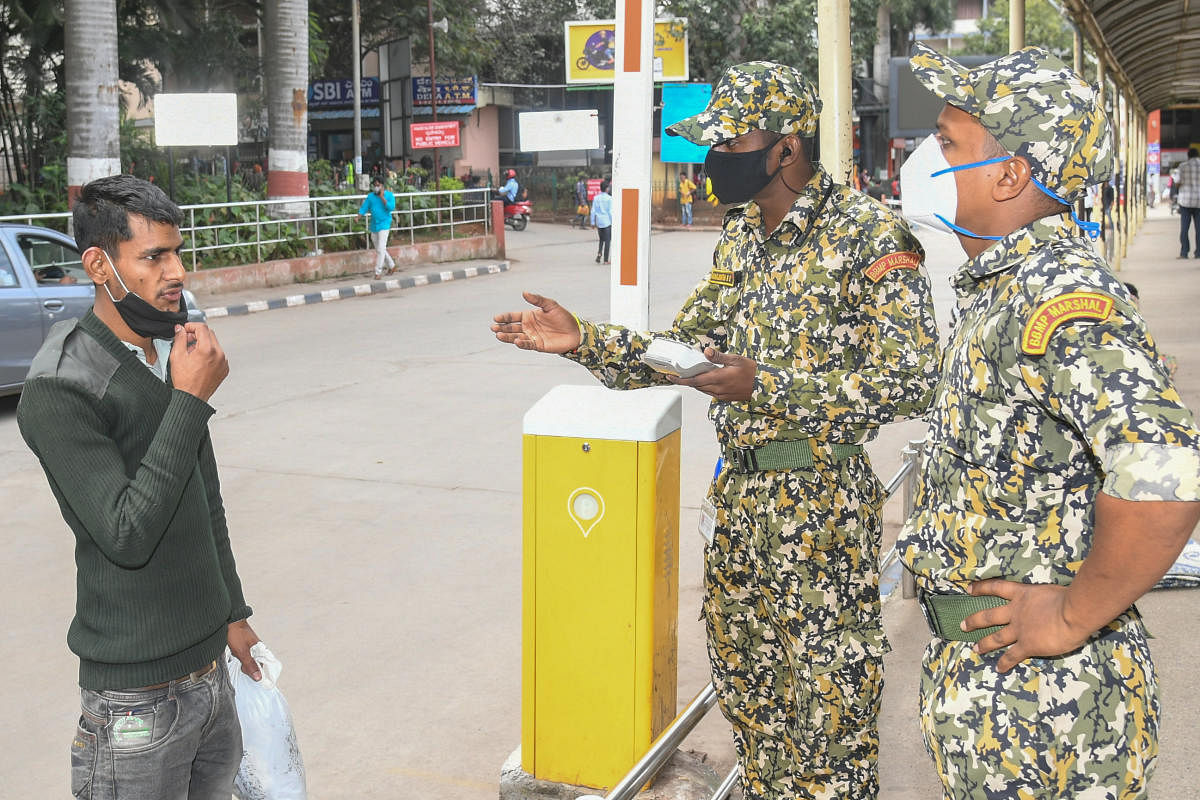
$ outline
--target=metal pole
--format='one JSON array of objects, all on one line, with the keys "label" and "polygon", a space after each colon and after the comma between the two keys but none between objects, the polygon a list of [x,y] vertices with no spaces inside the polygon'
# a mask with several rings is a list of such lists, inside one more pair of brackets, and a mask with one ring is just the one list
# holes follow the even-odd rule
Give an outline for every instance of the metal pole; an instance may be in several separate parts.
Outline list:
[{"label": "metal pole", "polygon": [[1122,218],[1124,222],[1120,241],[1122,250],[1122,261],[1128,254],[1128,245],[1131,235],[1131,217],[1130,210],[1132,202],[1131,191],[1132,186],[1131,175],[1133,167],[1132,122],[1132,110],[1129,94],[1126,90],[1121,92],[1123,113],[1122,118],[1123,133],[1122,142],[1124,154],[1123,185],[1125,201],[1122,207]]},{"label": "metal pole", "polygon": [[[1083,38],[1078,25],[1072,25],[1073,39],[1073,69],[1078,76],[1083,77]],[[1082,219],[1086,219],[1086,213],[1084,201],[1081,199],[1074,204],[1076,216]]]},{"label": "metal pole", "polygon": [[[435,57],[435,43],[433,21],[432,0],[427,0],[430,71],[432,121],[437,123],[437,91]],[[434,147],[433,152],[435,179],[435,191],[440,190],[440,156],[438,148]],[[434,199],[440,209],[440,198]]]},{"label": "metal pole", "polygon": [[739,780],[739,769],[736,764],[712,795],[710,800],[726,800]]},{"label": "metal pole", "polygon": [[352,0],[352,85],[351,92],[353,100],[353,125],[355,185],[351,188],[353,192],[362,184],[362,132],[361,109],[361,78],[360,27],[359,4],[358,0]]},{"label": "metal pole", "polygon": [[[924,445],[924,440],[910,440],[903,451],[904,458],[913,466],[903,482],[902,504],[904,521],[907,521],[913,514],[915,506],[916,485],[921,473],[920,463]],[[916,590],[915,579],[911,571],[905,568],[902,575],[902,598],[909,599],[916,597]]]},{"label": "metal pole", "polygon": [[1010,17],[1009,46],[1010,52],[1015,52],[1025,47],[1025,0],[1010,0]]},{"label": "metal pole", "polygon": [[835,182],[848,182],[853,165],[852,132],[851,124],[852,102],[849,3],[842,0],[818,0],[818,88],[823,107],[819,125],[821,161]]}]

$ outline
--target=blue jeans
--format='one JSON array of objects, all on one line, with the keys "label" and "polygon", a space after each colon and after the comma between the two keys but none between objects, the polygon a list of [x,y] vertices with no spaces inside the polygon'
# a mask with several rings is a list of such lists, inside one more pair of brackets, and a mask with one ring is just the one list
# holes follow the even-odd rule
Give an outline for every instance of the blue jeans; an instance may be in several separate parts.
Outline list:
[{"label": "blue jeans", "polygon": [[693,220],[692,209],[692,203],[681,203],[682,215],[682,224],[687,225],[691,225]]},{"label": "blue jeans", "polygon": [[1194,226],[1196,233],[1195,256],[1200,259],[1200,208],[1180,206],[1178,210],[1181,222],[1180,239],[1180,256],[1187,257],[1189,248],[1189,229]]},{"label": "blue jeans", "polygon": [[232,687],[223,661],[219,658],[215,669],[199,677],[187,677],[154,689],[111,691],[81,690],[81,715],[71,750],[71,790],[74,797],[96,800],[172,800],[229,800],[242,756],[242,740]]}]

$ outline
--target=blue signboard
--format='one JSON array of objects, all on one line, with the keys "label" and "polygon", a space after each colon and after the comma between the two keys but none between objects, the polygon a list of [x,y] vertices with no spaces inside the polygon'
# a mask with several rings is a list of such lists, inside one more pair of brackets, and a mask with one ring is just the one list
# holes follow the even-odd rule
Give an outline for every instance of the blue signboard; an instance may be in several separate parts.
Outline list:
[{"label": "blue signboard", "polygon": [[682,137],[668,135],[665,130],[669,125],[702,112],[706,108],[711,97],[712,89],[711,84],[692,83],[682,84],[668,84],[662,85],[662,110],[661,114],[662,126],[660,150],[660,161],[667,163],[684,163],[688,164],[703,163],[708,152],[708,147],[693,144]]},{"label": "blue signboard", "polygon": [[[476,105],[476,80],[475,76],[463,78],[439,78],[437,82],[438,91],[437,100],[438,106],[462,105],[471,106]],[[431,79],[427,76],[417,76],[412,78],[412,93],[414,106],[431,106]]]},{"label": "blue signboard", "polygon": [[[308,109],[336,108],[354,105],[351,92],[352,86],[351,79],[323,79],[310,81],[308,92]],[[360,82],[360,105],[378,105],[380,100],[380,83],[378,78],[370,77],[363,77]]]}]

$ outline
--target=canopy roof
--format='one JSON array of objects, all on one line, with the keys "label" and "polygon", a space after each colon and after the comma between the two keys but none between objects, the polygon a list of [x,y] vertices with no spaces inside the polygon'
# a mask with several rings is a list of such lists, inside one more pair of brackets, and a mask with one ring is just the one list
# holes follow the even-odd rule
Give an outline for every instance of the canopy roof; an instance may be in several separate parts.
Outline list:
[{"label": "canopy roof", "polygon": [[1091,17],[1109,52],[1124,74],[1144,109],[1151,110],[1178,104],[1200,102],[1200,0],[1068,0],[1067,4],[1085,32],[1092,28],[1087,17]]}]

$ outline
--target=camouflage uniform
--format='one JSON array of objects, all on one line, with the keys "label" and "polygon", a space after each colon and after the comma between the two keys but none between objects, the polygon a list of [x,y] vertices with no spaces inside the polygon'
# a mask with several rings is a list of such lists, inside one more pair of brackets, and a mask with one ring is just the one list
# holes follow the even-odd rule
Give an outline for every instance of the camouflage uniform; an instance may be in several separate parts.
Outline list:
[{"label": "camouflage uniform", "polygon": [[[966,264],[954,278],[958,307],[935,396],[926,445],[929,456],[913,515],[900,535],[899,551],[924,592],[963,593],[970,582],[992,578],[1067,586],[1090,550],[1096,492],[1127,500],[1200,500],[1200,435],[1158,359],[1153,341],[1124,286],[1063,215],[1015,230]],[[1001,652],[977,655],[968,643],[934,639],[925,652],[920,698],[924,737],[949,798],[1143,798],[1156,753],[1159,708],[1154,671],[1140,618],[1132,608],[1069,655],[1026,660],[1004,674],[994,668]],[[1009,151],[1028,156],[1038,178],[1069,202],[1112,172],[1112,146],[1107,124],[1091,88],[1045,51],[1028,48],[970,72],[924,47],[911,61],[917,78],[948,102],[976,116]]]},{"label": "camouflage uniform", "polygon": [[[875,795],[882,655],[889,649],[881,627],[878,582],[881,488],[864,453],[838,458],[838,447],[872,440],[879,425],[924,411],[931,391],[936,332],[920,247],[901,220],[869,198],[836,183],[819,166],[777,229],[765,232],[760,208],[752,202],[727,213],[711,271],[688,299],[664,337],[752,358],[759,364],[750,402],[711,402],[710,413],[721,447],[754,447],[776,440],[801,440],[814,455],[813,467],[755,472],[722,471],[708,492],[718,512],[713,542],[706,549],[704,618],[707,624],[711,668],[721,708],[733,725],[746,798],[837,798]],[[789,68],[758,62],[730,69],[707,111],[676,126],[695,141],[720,141],[756,127],[812,135],[819,106],[810,84]],[[609,387],[627,389],[667,382],[639,360],[654,335],[581,320],[582,345],[568,356],[587,367]]]}]

